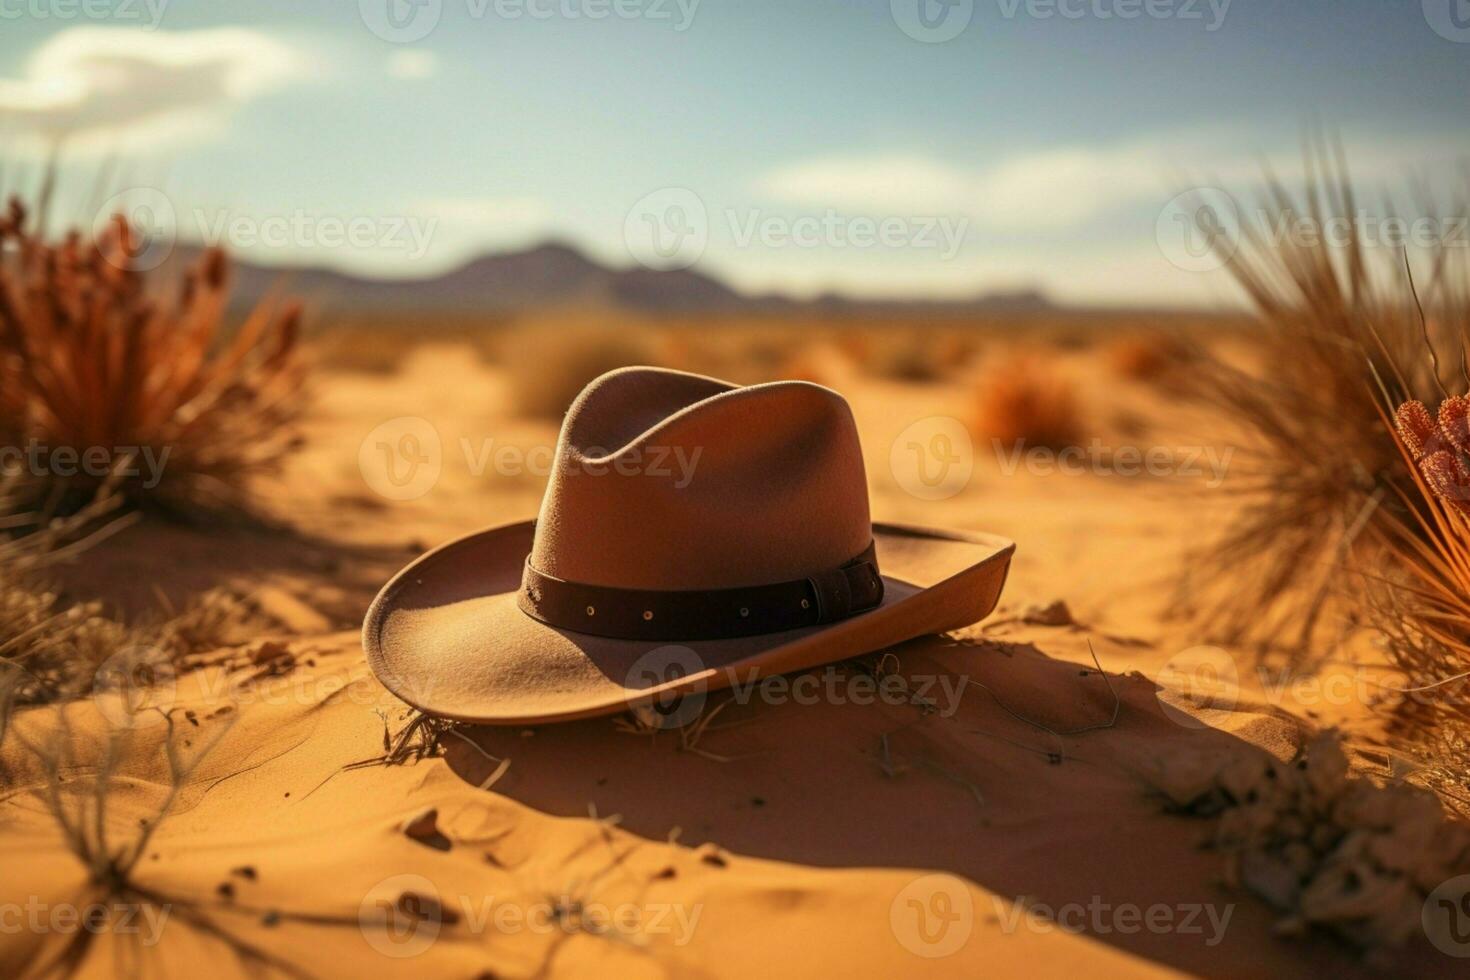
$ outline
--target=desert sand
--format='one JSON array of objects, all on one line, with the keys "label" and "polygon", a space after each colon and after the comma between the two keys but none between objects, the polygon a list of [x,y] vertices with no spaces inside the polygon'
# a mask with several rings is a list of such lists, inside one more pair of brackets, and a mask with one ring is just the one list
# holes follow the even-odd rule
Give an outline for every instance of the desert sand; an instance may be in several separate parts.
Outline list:
[{"label": "desert sand", "polygon": [[[64,573],[68,588],[133,613],[224,586],[252,597],[268,627],[145,695],[170,713],[139,711],[116,744],[103,735],[118,707],[104,698],[20,712],[0,749],[0,908],[0,975],[16,976],[47,966],[104,977],[127,965],[149,976],[239,973],[484,976],[1368,976],[1380,965],[1327,935],[1280,936],[1279,914],[1229,879],[1224,857],[1206,847],[1207,822],[1168,812],[1149,776],[1170,759],[1261,751],[1288,760],[1322,727],[1342,727],[1361,770],[1373,770],[1374,724],[1362,697],[1324,698],[1263,685],[1243,651],[1207,650],[1196,629],[1166,615],[1182,553],[1231,503],[1205,479],[1007,471],[981,439],[964,490],[938,501],[907,492],[890,459],[898,435],[923,418],[972,414],[972,383],[872,380],[831,357],[822,378],[850,398],[863,435],[875,519],[998,532],[1019,543],[1002,606],[987,622],[814,675],[818,696],[712,697],[698,733],[640,731],[626,716],[535,728],[459,728],[441,735],[442,755],[384,762],[385,747],[411,719],[366,669],[356,627],[379,584],[421,550],[479,527],[534,517],[543,477],[507,464],[476,474],[460,442],[529,452],[555,444],[555,422],[516,418],[503,374],[461,346],[421,346],[390,375],[320,371],[303,449],[270,502],[299,535],[139,525],[104,543]],[[84,832],[103,830],[112,853],[143,843],[129,880],[142,898],[113,929],[81,933],[54,910],[87,904],[94,888],[47,804],[52,779],[34,749],[56,731],[61,710],[70,735],[56,799],[79,813],[111,756],[104,815],[85,809]],[[1162,394],[1096,371],[1086,350],[1056,354],[1056,370],[1077,376],[1098,436],[1110,445],[1198,444]],[[381,422],[407,416],[428,420],[442,440],[442,466],[431,490],[415,500],[386,500],[365,477],[358,450]],[[1208,704],[1169,686],[1182,654],[1237,664],[1240,684]],[[1387,961],[1402,975],[1450,975],[1463,967],[1419,940]],[[904,678],[921,699],[864,697],[866,671]],[[164,745],[172,743],[186,775],[173,781]],[[42,928],[10,929],[18,914],[37,916]]]}]

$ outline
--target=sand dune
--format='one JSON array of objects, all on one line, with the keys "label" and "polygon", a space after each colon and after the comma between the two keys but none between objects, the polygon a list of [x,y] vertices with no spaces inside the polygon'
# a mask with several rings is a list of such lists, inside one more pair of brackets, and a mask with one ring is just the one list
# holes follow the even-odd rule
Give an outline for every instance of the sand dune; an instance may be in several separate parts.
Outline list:
[{"label": "sand dune", "polygon": [[[1325,936],[1277,937],[1278,913],[1226,879],[1222,855],[1204,848],[1206,823],[1167,812],[1150,779],[1162,759],[1261,753],[1289,759],[1321,726],[1341,723],[1358,742],[1372,737],[1360,702],[1305,705],[1265,689],[1245,671],[1228,699],[1204,708],[1171,694],[1159,678],[1195,640],[1161,615],[1178,547],[1218,504],[1182,483],[1097,476],[1007,475],[983,446],[968,491],[938,503],[905,494],[888,461],[897,434],[920,418],[968,412],[967,390],[843,379],[864,434],[876,518],[997,531],[1020,542],[1004,605],[988,625],[917,641],[775,692],[721,692],[704,707],[715,715],[697,737],[641,732],[617,718],[527,729],[460,728],[440,735],[441,756],[385,764],[385,745],[411,718],[367,671],[353,626],[375,587],[414,551],[480,525],[530,517],[540,491],[535,473],[475,474],[454,454],[462,439],[530,449],[555,439],[553,426],[509,417],[497,374],[450,348],[426,348],[390,383],[329,374],[283,500],[311,538],[130,529],[68,575],[70,588],[130,608],[227,584],[252,592],[273,631],[152,693],[173,719],[144,711],[114,744],[104,734],[118,707],[106,699],[21,711],[4,743],[0,908],[44,924],[0,937],[0,973],[17,976],[56,962],[99,977],[129,966],[160,977],[200,969],[333,975],[608,976],[1370,975],[1350,946]],[[428,418],[447,447],[436,487],[417,501],[384,501],[364,486],[356,451],[375,426],[400,414]],[[83,837],[104,830],[109,854],[147,836],[111,930],[81,932],[56,910],[87,905],[98,888],[62,836],[53,809],[79,814]],[[1395,955],[1394,969],[1413,975],[1452,975],[1456,963],[1420,942]],[[54,732],[67,732],[58,791],[41,758]],[[875,695],[872,672],[904,679],[902,696]],[[107,772],[104,815],[96,817],[93,784]],[[1023,614],[1060,598],[1070,616]],[[176,745],[184,777],[173,779],[164,744]],[[1158,417],[1151,394],[1124,394]]]}]

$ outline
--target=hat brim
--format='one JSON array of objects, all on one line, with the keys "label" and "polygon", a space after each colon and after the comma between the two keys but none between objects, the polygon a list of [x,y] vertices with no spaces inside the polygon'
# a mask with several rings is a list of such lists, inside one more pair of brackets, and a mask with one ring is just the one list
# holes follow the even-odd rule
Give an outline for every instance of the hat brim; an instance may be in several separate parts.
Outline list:
[{"label": "hat brim", "polygon": [[[523,565],[532,545],[534,522],[524,522],[476,532],[426,553],[395,576],[376,597],[365,618],[363,640],[368,662],[380,681],[399,698],[429,714],[465,722],[489,724],[533,724],[606,715],[688,691],[710,691],[861,655],[919,636],[947,631],[978,621],[993,610],[1005,581],[1015,544],[1001,537],[882,524],[872,527],[886,592],[880,606],[846,619],[822,625],[736,639],[659,642],[612,639],[555,628],[529,617],[516,605]],[[651,654],[656,662],[678,661],[688,672],[669,681],[644,668]]]}]

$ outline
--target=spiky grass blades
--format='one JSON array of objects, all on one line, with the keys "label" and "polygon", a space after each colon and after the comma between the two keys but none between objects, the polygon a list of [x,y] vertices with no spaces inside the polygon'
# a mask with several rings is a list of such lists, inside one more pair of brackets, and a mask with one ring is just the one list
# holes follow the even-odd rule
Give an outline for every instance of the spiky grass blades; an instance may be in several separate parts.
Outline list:
[{"label": "spiky grass blades", "polygon": [[[1389,729],[1398,747],[1424,760],[1426,782],[1462,808],[1470,808],[1470,775],[1463,760],[1470,745],[1470,507],[1470,484],[1464,459],[1438,425],[1426,434],[1419,425],[1429,414],[1422,404],[1411,402],[1397,407],[1391,428],[1411,477],[1411,486],[1403,492],[1404,517],[1385,521],[1377,530],[1387,560],[1366,573],[1374,618],[1390,663],[1408,679],[1395,702]],[[1454,424],[1460,410],[1439,414]]]},{"label": "spiky grass blades", "polygon": [[[1244,367],[1217,359],[1203,367],[1195,391],[1205,403],[1220,410],[1242,429],[1232,484],[1241,494],[1240,507],[1214,543],[1195,558],[1180,591],[1181,603],[1220,640],[1281,649],[1303,658],[1322,639],[1318,627],[1351,628],[1355,612],[1347,574],[1381,539],[1374,531],[1408,518],[1404,503],[1414,489],[1412,458],[1470,442],[1462,393],[1470,383],[1464,343],[1470,327],[1470,267],[1465,250],[1445,246],[1423,250],[1417,258],[1424,289],[1416,291],[1409,257],[1398,249],[1375,247],[1359,225],[1360,206],[1340,150],[1318,140],[1307,150],[1305,190],[1295,196],[1268,174],[1259,222],[1243,221],[1239,239],[1219,243],[1221,262],[1255,307],[1260,328],[1250,335],[1254,364]],[[1406,462],[1380,412],[1379,394],[1392,387],[1391,404],[1447,401],[1443,427],[1422,406],[1401,408],[1397,422],[1409,454]],[[1460,481],[1449,460],[1430,464],[1446,489]],[[1314,229],[1342,228],[1343,236],[1277,234],[1303,224]],[[1416,208],[1429,216],[1440,211],[1422,195]],[[1430,446],[1430,433],[1444,428],[1446,445]],[[1450,213],[1470,211],[1462,201]]]},{"label": "spiky grass blades", "polygon": [[[124,219],[118,217],[91,241],[74,232],[52,245],[28,226],[26,208],[14,198],[0,227],[0,445],[39,447],[26,464],[32,498],[41,499],[59,488],[75,502],[89,499],[106,476],[35,463],[63,450],[67,459],[107,459],[109,472],[126,473],[117,489],[132,506],[185,510],[247,509],[254,479],[272,473],[296,441],[293,425],[299,413],[302,372],[297,349],[300,310],[294,305],[261,304],[232,332],[224,330],[229,282],[227,258],[217,249],[207,250],[170,299],[162,297],[133,265],[139,240]],[[136,454],[146,454],[153,466],[141,466]]]}]

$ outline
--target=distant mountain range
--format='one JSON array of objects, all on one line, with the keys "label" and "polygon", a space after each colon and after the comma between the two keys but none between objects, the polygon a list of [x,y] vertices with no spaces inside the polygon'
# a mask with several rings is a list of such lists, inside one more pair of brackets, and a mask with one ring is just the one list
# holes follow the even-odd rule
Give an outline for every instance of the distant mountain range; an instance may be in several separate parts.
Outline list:
[{"label": "distant mountain range", "polygon": [[[283,287],[333,318],[354,316],[435,315],[506,315],[554,307],[615,309],[655,314],[813,313],[845,315],[1035,313],[1056,309],[1044,295],[1034,290],[982,293],[968,299],[924,301],[867,300],[827,294],[808,300],[771,294],[747,295],[696,269],[656,271],[639,267],[619,269],[603,265],[564,243],[547,243],[526,250],[482,256],[442,275],[419,279],[372,279],[316,267],[281,268],[256,265],[235,259],[233,303],[252,303],[273,288]],[[197,257],[199,249],[179,247],[168,262],[179,266]]]}]

